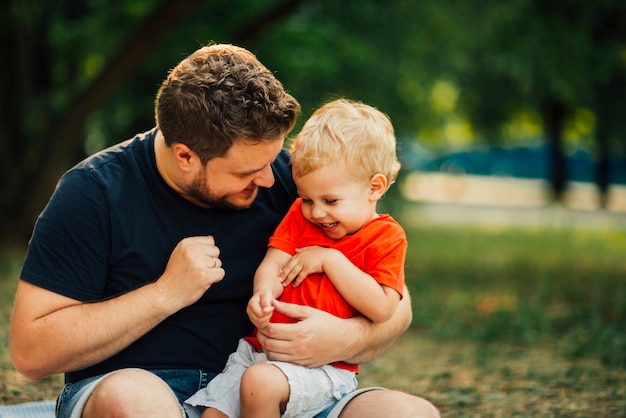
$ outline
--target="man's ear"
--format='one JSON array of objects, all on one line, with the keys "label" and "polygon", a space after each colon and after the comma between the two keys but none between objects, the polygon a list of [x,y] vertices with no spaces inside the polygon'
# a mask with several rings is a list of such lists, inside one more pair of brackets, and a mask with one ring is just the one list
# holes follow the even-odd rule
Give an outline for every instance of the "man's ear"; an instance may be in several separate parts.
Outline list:
[{"label": "man's ear", "polygon": [[190,150],[189,147],[184,144],[180,143],[174,143],[172,147],[173,154],[177,164],[182,171],[189,172],[191,169],[193,164],[193,160],[198,158],[195,153]]},{"label": "man's ear", "polygon": [[369,184],[370,188],[370,198],[373,200],[377,200],[381,198],[387,190],[388,186],[388,181],[385,175],[378,173],[373,176],[370,180]]}]

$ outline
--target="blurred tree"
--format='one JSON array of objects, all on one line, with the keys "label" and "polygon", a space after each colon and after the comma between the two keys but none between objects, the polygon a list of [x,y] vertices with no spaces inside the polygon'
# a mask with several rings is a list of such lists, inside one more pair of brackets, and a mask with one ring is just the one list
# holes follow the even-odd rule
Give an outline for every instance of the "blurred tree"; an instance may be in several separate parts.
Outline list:
[{"label": "blurred tree", "polygon": [[0,6],[0,35],[3,45],[0,81],[3,94],[0,130],[0,175],[0,232],[2,237],[26,238],[60,174],[83,156],[153,126],[152,100],[166,69],[176,64],[183,56],[209,41],[237,43],[254,51],[303,104],[301,124],[320,103],[338,95],[368,102],[390,115],[400,143],[420,138],[440,138],[451,117],[472,122],[468,129],[489,143],[503,137],[503,126],[521,112],[540,114],[554,153],[551,176],[556,198],[564,190],[566,178],[562,134],[569,117],[579,108],[589,108],[595,117],[599,185],[606,192],[610,179],[607,162],[611,151],[623,143],[625,96],[625,4],[622,0],[574,1],[508,0],[442,0],[435,2],[415,2],[408,0],[368,0],[339,2],[331,0],[246,0],[235,7],[229,0],[116,0],[59,0],[51,3],[34,0],[9,0]]},{"label": "blurred tree", "polygon": [[593,2],[562,0],[515,0],[506,2],[477,0],[454,1],[440,2],[440,7],[448,7],[446,25],[452,26],[452,41],[442,51],[443,55],[453,54],[447,74],[462,88],[459,103],[461,110],[490,141],[503,137],[501,127],[515,112],[529,110],[538,113],[543,121],[544,131],[549,144],[551,166],[549,175],[555,200],[560,200],[565,189],[567,176],[564,155],[563,135],[566,122],[578,108],[592,109],[595,119],[598,169],[597,182],[605,204],[609,181],[609,150],[624,147],[625,118],[618,116],[626,107],[626,3],[620,0],[604,0]]},{"label": "blurred tree", "polygon": [[[423,139],[436,130],[442,131],[451,118],[468,119],[473,135],[491,145],[504,141],[505,129],[516,114],[535,114],[542,123],[550,161],[546,176],[551,182],[554,200],[560,201],[567,185],[566,149],[564,134],[569,122],[585,108],[594,114],[598,186],[604,203],[610,182],[609,163],[610,150],[625,152],[626,119],[618,114],[626,107],[624,71],[626,67],[626,4],[621,0],[603,0],[595,2],[560,0],[515,0],[504,2],[497,0],[443,0],[436,2],[415,2],[404,0],[345,2],[320,0],[306,3],[292,16],[255,44],[274,66],[286,70],[280,75],[285,84],[295,89],[306,113],[331,96],[347,96],[374,104],[390,115],[401,140],[419,137]],[[440,85],[458,87],[459,95],[445,112],[431,98]]]},{"label": "blurred tree", "polygon": [[41,210],[60,174],[80,156],[83,128],[88,116],[108,99],[110,94],[139,63],[164,34],[197,4],[199,0],[167,1],[153,9],[150,1],[144,0],[121,2],[114,8],[99,0],[43,2],[24,0],[14,0],[3,3],[1,39],[3,47],[2,90],[4,94],[1,111],[2,119],[1,129],[2,143],[0,218],[2,237],[23,238],[31,228],[34,217]]},{"label": "blurred tree", "polygon": [[606,207],[608,190],[611,181],[610,162],[611,150],[618,148],[621,144],[622,150],[626,149],[626,9],[626,2],[619,2],[613,7],[606,6],[600,9],[589,32],[592,43],[592,47],[596,52],[598,58],[593,64],[592,94],[590,106],[593,110],[596,117],[595,132],[597,169],[596,174],[596,179],[600,192],[601,206]]},{"label": "blurred tree", "polygon": [[[152,51],[202,0],[166,0],[156,5],[150,0],[129,0],[112,4],[106,0],[41,2],[34,0],[11,0],[2,4],[0,39],[4,46],[0,81],[3,94],[1,105],[0,141],[3,151],[0,155],[0,233],[5,241],[22,241],[29,237],[33,221],[47,200],[60,174],[83,156],[85,125],[91,123],[93,128],[87,139],[87,146],[95,140],[97,149],[109,144],[98,140],[98,125],[108,118],[89,120],[94,112],[103,106],[136,68],[146,60]],[[287,0],[261,9],[258,1],[254,19],[240,24],[233,38],[243,41],[274,20],[283,17],[301,0]],[[131,110],[138,100],[119,101],[119,108],[113,112],[114,118],[131,121],[139,116]],[[157,87],[151,84],[149,95],[151,102]],[[140,115],[152,115],[152,104]],[[158,76],[163,78],[163,65]],[[128,95],[121,94],[124,100],[129,99]]]}]

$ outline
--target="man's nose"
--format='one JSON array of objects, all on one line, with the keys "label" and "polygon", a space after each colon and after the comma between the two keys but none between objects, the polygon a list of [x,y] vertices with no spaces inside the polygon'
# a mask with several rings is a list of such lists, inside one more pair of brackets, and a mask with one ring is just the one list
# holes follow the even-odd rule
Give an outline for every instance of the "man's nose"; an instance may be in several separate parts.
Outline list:
[{"label": "man's nose", "polygon": [[275,181],[274,175],[272,169],[270,165],[269,165],[259,172],[257,177],[255,177],[254,182],[257,186],[267,188],[272,187]]}]

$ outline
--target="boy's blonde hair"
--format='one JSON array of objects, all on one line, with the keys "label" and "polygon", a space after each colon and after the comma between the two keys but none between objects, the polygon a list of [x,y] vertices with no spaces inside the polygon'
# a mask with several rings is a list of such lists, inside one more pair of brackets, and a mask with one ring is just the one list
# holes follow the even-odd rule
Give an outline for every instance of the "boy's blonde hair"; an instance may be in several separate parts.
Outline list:
[{"label": "boy's blonde hair", "polygon": [[344,163],[346,168],[355,179],[367,181],[376,174],[385,174],[389,186],[396,180],[400,165],[396,155],[396,141],[392,124],[387,116],[372,106],[345,99],[337,99],[326,104],[314,112],[295,139],[291,148],[291,153],[295,177],[304,176],[326,165],[334,163]]}]

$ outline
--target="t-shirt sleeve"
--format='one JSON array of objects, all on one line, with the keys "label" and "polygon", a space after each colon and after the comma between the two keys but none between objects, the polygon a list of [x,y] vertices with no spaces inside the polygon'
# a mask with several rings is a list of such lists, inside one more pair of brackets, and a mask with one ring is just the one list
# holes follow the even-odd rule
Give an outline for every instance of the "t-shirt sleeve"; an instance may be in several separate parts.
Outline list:
[{"label": "t-shirt sleeve", "polygon": [[404,292],[406,251],[408,245],[405,233],[401,226],[394,221],[389,223],[387,228],[378,232],[373,244],[366,250],[368,254],[365,258],[366,265],[365,269],[379,284],[387,286],[397,291],[402,298]]},{"label": "t-shirt sleeve", "polygon": [[301,210],[301,199],[297,199],[292,205],[288,212],[279,224],[272,235],[269,240],[268,246],[276,248],[285,252],[291,255],[295,255],[297,238],[303,233],[305,226],[302,222],[306,222],[302,216],[300,216]]},{"label": "t-shirt sleeve", "polygon": [[25,281],[46,289],[77,300],[88,301],[101,299],[106,280],[107,262],[110,244],[109,224],[107,202],[103,197],[102,188],[87,169],[69,171],[60,180],[49,202],[37,220],[30,242],[20,278]]}]

